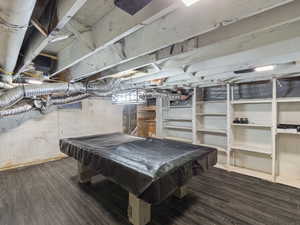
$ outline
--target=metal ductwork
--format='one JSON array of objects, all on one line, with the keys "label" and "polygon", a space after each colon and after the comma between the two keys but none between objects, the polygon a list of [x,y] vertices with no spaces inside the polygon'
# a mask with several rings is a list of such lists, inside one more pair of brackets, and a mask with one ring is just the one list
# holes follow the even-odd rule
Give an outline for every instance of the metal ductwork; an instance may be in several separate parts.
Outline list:
[{"label": "metal ductwork", "polygon": [[33,104],[28,102],[26,102],[18,104],[11,108],[4,110],[0,111],[0,119],[5,117],[12,116],[25,113],[32,111],[39,111],[43,113],[47,112],[50,107],[54,105],[55,106],[56,106],[73,103],[81,101],[86,98],[90,97],[90,95],[85,93],[83,94],[79,94],[68,96],[61,96],[53,97],[46,102],[44,102],[41,100],[35,100]]},{"label": "metal ductwork", "polygon": [[91,96],[90,94],[84,93],[82,94],[80,94],[68,96],[63,96],[55,97],[51,98],[50,103],[50,104],[55,105],[61,105],[73,103],[84,100],[85,99]]},{"label": "metal ductwork", "polygon": [[0,83],[0,89],[9,89],[15,87],[12,85],[7,83],[1,82]]},{"label": "metal ductwork", "polygon": [[88,92],[96,95],[97,96],[106,96],[111,93],[112,90],[115,83],[114,82],[102,83],[96,82],[98,83],[91,83],[87,84],[81,83],[57,83],[37,85],[25,85],[10,89],[5,92],[0,98],[0,108],[6,108],[12,106],[24,98],[29,98],[33,97],[44,96],[54,94],[64,94],[66,95],[82,93],[86,93]]},{"label": "metal ductwork", "polygon": [[12,108],[1,111],[0,112],[0,118],[6,117],[9,116],[16,115],[31,111],[35,108],[34,107],[32,104],[27,103],[23,103],[21,104],[16,106]]}]

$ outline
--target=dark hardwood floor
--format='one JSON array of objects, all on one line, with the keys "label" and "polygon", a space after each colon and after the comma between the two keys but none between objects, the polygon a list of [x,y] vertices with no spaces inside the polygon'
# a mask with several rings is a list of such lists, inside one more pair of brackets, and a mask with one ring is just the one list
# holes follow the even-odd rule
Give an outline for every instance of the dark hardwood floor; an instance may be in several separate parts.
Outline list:
[{"label": "dark hardwood floor", "polygon": [[[91,186],[80,186],[77,182],[77,164],[72,158],[30,167],[0,172],[0,225],[128,225],[127,210],[128,193],[109,181],[100,177],[96,177]],[[219,169],[212,169],[210,171],[193,179],[190,184],[191,193],[185,198],[181,200],[171,198],[159,206],[154,206],[152,210],[152,225],[234,225],[300,225],[300,190],[282,185],[271,183],[258,179],[224,171]]]}]

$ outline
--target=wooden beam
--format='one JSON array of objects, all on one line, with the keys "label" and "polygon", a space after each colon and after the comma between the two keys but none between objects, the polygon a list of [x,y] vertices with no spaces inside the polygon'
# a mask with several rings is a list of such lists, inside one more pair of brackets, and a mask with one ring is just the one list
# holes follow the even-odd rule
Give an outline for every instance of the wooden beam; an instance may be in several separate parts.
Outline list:
[{"label": "wooden beam", "polygon": [[49,36],[48,35],[48,32],[38,20],[39,19],[33,18],[31,20],[32,25],[45,37]]},{"label": "wooden beam", "polygon": [[42,52],[38,55],[42,56],[47,57],[54,60],[58,60],[58,57],[54,55],[49,54],[44,52]]},{"label": "wooden beam", "polygon": [[16,74],[18,75],[25,70],[27,66],[31,64],[34,59],[45,49],[52,40],[54,40],[59,33],[70,20],[79,10],[86,2],[88,0],[58,0],[57,10],[58,18],[58,22],[55,28],[50,34],[46,37],[38,33],[33,37],[25,53],[24,59],[24,63],[21,67],[17,72]]},{"label": "wooden beam", "polygon": [[51,75],[54,75],[72,66],[86,58],[93,55],[108,46],[118,41],[128,35],[131,34],[157,19],[164,16],[168,14],[177,8],[181,6],[183,7],[183,3],[179,0],[154,0],[145,7],[140,11],[133,16],[132,16],[127,13],[116,7],[110,12],[106,15],[97,23],[92,27],[92,36],[95,41],[95,48],[93,51],[88,48],[85,43],[79,43],[75,41],[70,45],[59,53],[58,69]]}]

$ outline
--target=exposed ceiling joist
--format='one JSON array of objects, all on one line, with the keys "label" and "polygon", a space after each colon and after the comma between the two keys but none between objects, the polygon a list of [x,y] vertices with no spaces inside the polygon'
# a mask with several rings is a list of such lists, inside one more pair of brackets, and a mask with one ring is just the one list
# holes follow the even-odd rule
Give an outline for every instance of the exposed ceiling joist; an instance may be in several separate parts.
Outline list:
[{"label": "exposed ceiling joist", "polygon": [[300,40],[300,21],[296,21],[291,23],[285,24],[255,33],[248,33],[248,35],[243,35],[199,48],[193,50],[179,55],[173,58],[169,58],[169,60],[162,70],[163,71],[170,68],[187,65],[192,65],[187,68],[185,72],[194,74],[198,77],[202,79],[201,82],[205,82],[212,79],[221,79],[225,80],[232,77],[245,76],[243,75],[232,74],[234,70],[245,69],[251,67],[273,64],[282,64],[300,59],[300,48],[298,44]]},{"label": "exposed ceiling joist", "polygon": [[[282,1],[278,0],[270,1],[265,1],[229,0],[225,1],[211,0],[200,1],[192,7],[188,8],[183,7],[156,21],[145,26],[136,32],[126,37],[122,41],[122,48],[116,48],[117,51],[112,54],[124,56],[119,58],[112,58],[109,51],[106,49],[100,51],[72,67],[70,69],[73,79],[80,79],[129,61],[136,58],[150,53],[156,50],[161,49],[171,44],[174,44],[188,39],[197,35],[206,33],[213,30],[225,29],[225,23],[233,25],[242,18],[248,17],[254,14],[291,1]],[[238,31],[233,34],[229,33],[224,34],[220,32],[220,39],[227,38],[232,38],[232,36],[242,34]],[[262,29],[255,26],[256,21],[251,21],[255,23],[248,24],[253,30]],[[270,24],[262,23],[266,26],[264,28],[278,24],[277,19],[275,23]],[[64,59],[61,57],[59,61]],[[286,22],[289,19],[283,20]],[[215,11],[219,12],[217,15]],[[287,16],[285,13],[283,17]],[[206,44],[204,40],[203,45]]]},{"label": "exposed ceiling joist", "polygon": [[180,0],[154,0],[140,11],[133,16],[130,15],[120,9],[116,7],[110,12],[106,15],[97,23],[92,27],[92,34],[95,44],[96,48],[92,51],[83,43],[78,44],[75,40],[73,44],[62,50],[59,54],[58,69],[51,75],[54,75],[70,67],[110,45],[141,28],[145,25],[150,23],[155,20],[169,13],[177,8],[182,5]]},{"label": "exposed ceiling joist", "polygon": [[20,69],[18,70],[17,74],[19,74],[25,70],[27,66],[31,64],[34,59],[43,51],[52,40],[54,40],[62,29],[86,2],[88,0],[58,0],[57,9],[58,22],[56,26],[50,34],[46,37],[39,33],[36,33],[36,35],[30,38],[32,39],[27,48],[24,58],[24,62]]}]

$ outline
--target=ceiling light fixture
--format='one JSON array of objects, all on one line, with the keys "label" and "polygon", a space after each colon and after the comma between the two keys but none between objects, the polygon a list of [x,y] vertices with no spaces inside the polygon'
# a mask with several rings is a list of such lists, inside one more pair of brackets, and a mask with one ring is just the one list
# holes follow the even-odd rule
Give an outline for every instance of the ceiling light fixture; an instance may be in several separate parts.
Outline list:
[{"label": "ceiling light fixture", "polygon": [[67,34],[65,35],[59,35],[55,37],[55,38],[50,41],[52,43],[64,40],[69,38],[71,35]]},{"label": "ceiling light fixture", "polygon": [[255,68],[256,73],[257,72],[260,72],[271,71],[275,69],[275,65],[267,65],[269,66],[264,66]]},{"label": "ceiling light fixture", "polygon": [[30,84],[42,84],[43,82],[44,81],[33,79],[27,79],[26,82]]},{"label": "ceiling light fixture", "polygon": [[200,0],[182,0],[183,2],[186,6],[190,6]]}]

